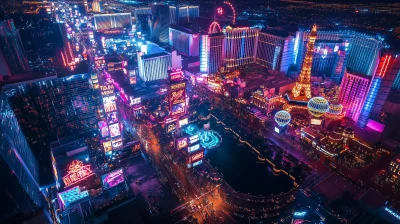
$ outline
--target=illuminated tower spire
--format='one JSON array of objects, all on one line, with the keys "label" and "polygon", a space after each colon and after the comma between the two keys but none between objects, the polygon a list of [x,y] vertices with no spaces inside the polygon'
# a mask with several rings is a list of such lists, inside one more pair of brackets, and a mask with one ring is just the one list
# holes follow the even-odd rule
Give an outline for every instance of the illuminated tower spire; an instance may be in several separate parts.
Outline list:
[{"label": "illuminated tower spire", "polygon": [[292,90],[294,97],[302,97],[311,98],[311,86],[310,82],[312,63],[314,51],[314,47],[317,36],[317,28],[315,24],[314,23],[312,30],[310,34],[308,43],[307,44],[307,50],[306,55],[304,59],[300,74],[296,82],[295,86]]}]

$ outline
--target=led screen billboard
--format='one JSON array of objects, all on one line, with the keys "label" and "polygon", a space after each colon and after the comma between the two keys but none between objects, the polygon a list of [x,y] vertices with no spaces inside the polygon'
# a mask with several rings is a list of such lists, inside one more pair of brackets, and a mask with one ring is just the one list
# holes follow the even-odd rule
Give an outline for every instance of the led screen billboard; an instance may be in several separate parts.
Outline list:
[{"label": "led screen billboard", "polygon": [[117,123],[109,125],[110,136],[113,138],[113,137],[117,137],[120,136],[120,130],[119,125],[120,124]]},{"label": "led screen billboard", "polygon": [[100,131],[101,137],[103,138],[109,136],[109,130],[106,122],[104,121],[99,121],[98,124]]},{"label": "led screen billboard", "polygon": [[103,100],[104,109],[106,113],[112,112],[117,110],[116,104],[115,99],[116,101],[116,97],[114,96],[107,96],[109,97],[104,97]]},{"label": "led screen billboard", "polygon": [[101,180],[102,178],[103,187],[104,189],[108,189],[116,186],[124,182],[124,178],[123,171],[122,169],[119,169],[103,175],[102,174]]},{"label": "led screen billboard", "polygon": [[117,112],[110,112],[112,113],[107,113],[106,115],[107,119],[107,123],[109,124],[113,124],[118,122]]},{"label": "led screen billboard", "polygon": [[123,144],[122,138],[120,136],[119,138],[112,140],[112,147],[115,148],[121,147]]},{"label": "led screen billboard", "polygon": [[179,150],[184,148],[188,146],[188,138],[186,137],[181,138],[177,139],[176,144],[177,149]]}]

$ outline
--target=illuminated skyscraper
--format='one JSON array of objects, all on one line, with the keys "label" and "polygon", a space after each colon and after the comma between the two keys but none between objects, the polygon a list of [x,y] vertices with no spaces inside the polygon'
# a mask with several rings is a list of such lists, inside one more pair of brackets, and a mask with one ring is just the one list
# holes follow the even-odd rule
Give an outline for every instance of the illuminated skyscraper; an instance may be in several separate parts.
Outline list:
[{"label": "illuminated skyscraper", "polygon": [[158,42],[163,43],[168,43],[169,25],[172,24],[177,24],[177,11],[175,6],[161,5],[153,5],[151,6],[152,14],[152,18],[151,35],[152,39]]},{"label": "illuminated skyscraper", "polygon": [[43,202],[39,184],[39,171],[38,164],[32,152],[22,131],[15,114],[8,102],[8,98],[15,94],[14,85],[13,84],[5,86],[1,91],[0,108],[0,154],[2,158],[13,172],[13,173],[18,180],[24,190],[36,205],[40,206]]},{"label": "illuminated skyscraper", "polygon": [[132,22],[131,13],[112,13],[110,14],[94,14],[94,21],[95,29],[98,31],[102,31],[111,29],[115,29],[122,28],[131,29],[132,25]]},{"label": "illuminated skyscraper", "polygon": [[357,74],[353,74],[346,72],[343,78],[340,86],[339,101],[343,106],[346,116],[357,122],[364,102],[367,94],[370,82],[370,77],[365,75]]},{"label": "illuminated skyscraper", "polygon": [[288,45],[293,41],[293,37],[288,34],[279,34],[263,32],[259,33],[258,41],[256,59],[256,63],[273,70],[279,70],[281,67],[284,53],[287,49],[287,45]]},{"label": "illuminated skyscraper", "polygon": [[136,8],[134,13],[136,21],[136,29],[143,34],[151,35],[151,27],[152,26],[151,15],[152,12],[150,7],[147,7],[143,8]]},{"label": "illuminated skyscraper", "polygon": [[397,75],[396,76],[396,77],[392,86],[393,89],[400,89],[400,70],[399,70]]},{"label": "illuminated skyscraper", "polygon": [[256,60],[257,45],[259,33],[259,28],[242,27],[244,28],[234,28],[227,26],[225,32],[224,59],[227,71],[233,71],[242,66],[255,62]]},{"label": "illuminated skyscraper", "polygon": [[293,88],[292,92],[295,98],[296,97],[305,97],[308,99],[312,98],[311,97],[311,86],[310,82],[312,65],[313,56],[314,52],[314,48],[315,42],[317,38],[317,29],[316,25],[314,25],[311,32],[308,43],[307,44],[307,50],[300,73],[294,88]]},{"label": "illuminated skyscraper", "polygon": [[8,19],[10,20],[0,21],[0,47],[4,55],[10,71],[12,75],[24,73],[29,73],[31,70],[26,57],[21,39],[18,31],[16,28],[12,19]]},{"label": "illuminated skyscraper", "polygon": [[189,22],[194,18],[200,17],[199,16],[199,6],[189,5],[185,6],[180,6],[179,9],[179,22]]},{"label": "illuminated skyscraper", "polygon": [[380,113],[396,77],[399,72],[400,68],[400,58],[396,58],[391,55],[386,55],[381,58],[378,67],[374,76],[373,76],[371,84],[365,101],[357,124],[362,128],[366,127],[370,119],[377,119]]},{"label": "illuminated skyscraper", "polygon": [[179,26],[171,25],[169,29],[169,44],[180,52],[187,56],[198,56],[199,54],[199,40],[200,38],[198,33],[194,33],[190,30]]},{"label": "illuminated skyscraper", "polygon": [[202,34],[200,38],[200,72],[204,74],[215,74],[218,70],[224,63],[224,45],[225,35],[222,33],[218,23],[214,22],[210,26],[208,34]]},{"label": "illuminated skyscraper", "polygon": [[168,70],[171,68],[181,68],[181,56],[177,54],[176,50],[171,52],[171,53],[163,51],[163,52],[152,54],[148,54],[146,55],[142,52],[137,52],[139,77],[145,82],[158,80],[167,79],[168,77]]},{"label": "illuminated skyscraper", "polygon": [[[341,41],[344,43],[344,47],[347,52],[346,68],[350,71],[361,74],[372,76],[374,73],[378,64],[380,55],[380,50],[382,49],[383,45],[381,41],[373,37],[366,34],[345,30],[347,31],[318,31],[317,33],[319,41]],[[297,52],[294,62],[299,68],[302,64],[302,60],[305,54],[306,50],[304,46],[307,44],[310,34],[310,32],[298,31],[297,33],[296,40],[297,44],[295,48]]]}]

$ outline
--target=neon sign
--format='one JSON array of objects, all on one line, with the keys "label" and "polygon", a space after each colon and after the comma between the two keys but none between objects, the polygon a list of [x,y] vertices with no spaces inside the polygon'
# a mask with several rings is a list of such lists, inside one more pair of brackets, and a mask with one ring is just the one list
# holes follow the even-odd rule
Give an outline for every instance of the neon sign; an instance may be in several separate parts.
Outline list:
[{"label": "neon sign", "polygon": [[114,93],[114,86],[110,84],[109,85],[101,86],[100,85],[101,95],[103,96],[110,95]]},{"label": "neon sign", "polygon": [[170,80],[172,81],[177,80],[181,80],[183,77],[183,73],[181,69],[173,69],[175,70],[171,70],[170,73]]},{"label": "neon sign", "polygon": [[304,211],[302,212],[296,212],[295,211],[294,216],[298,216],[302,217],[306,215],[306,212]]},{"label": "neon sign", "polygon": [[223,9],[220,7],[218,8],[217,9],[217,13],[220,15],[224,14],[223,13]]},{"label": "neon sign", "polygon": [[79,182],[95,174],[93,172],[91,169],[91,166],[89,165],[83,165],[83,162],[78,160],[74,160],[69,166],[68,174],[66,175],[62,178],[65,185],[65,187],[67,187]]},{"label": "neon sign", "polygon": [[385,211],[387,211],[388,212],[396,218],[400,220],[400,215],[396,213],[390,209],[386,207],[385,206]]}]

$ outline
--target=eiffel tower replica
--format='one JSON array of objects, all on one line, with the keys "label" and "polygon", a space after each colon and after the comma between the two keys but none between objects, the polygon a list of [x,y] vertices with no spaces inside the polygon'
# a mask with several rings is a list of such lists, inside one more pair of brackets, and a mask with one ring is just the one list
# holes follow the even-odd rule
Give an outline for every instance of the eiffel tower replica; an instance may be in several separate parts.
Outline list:
[{"label": "eiffel tower replica", "polygon": [[317,38],[317,28],[315,24],[314,23],[312,30],[310,34],[308,43],[307,44],[307,49],[305,57],[303,61],[303,62],[300,74],[297,79],[296,83],[293,89],[292,90],[292,96],[290,96],[290,101],[303,102],[308,102],[308,100],[312,97],[311,92],[311,84],[310,80],[311,76],[312,63],[314,51],[315,42]]}]

